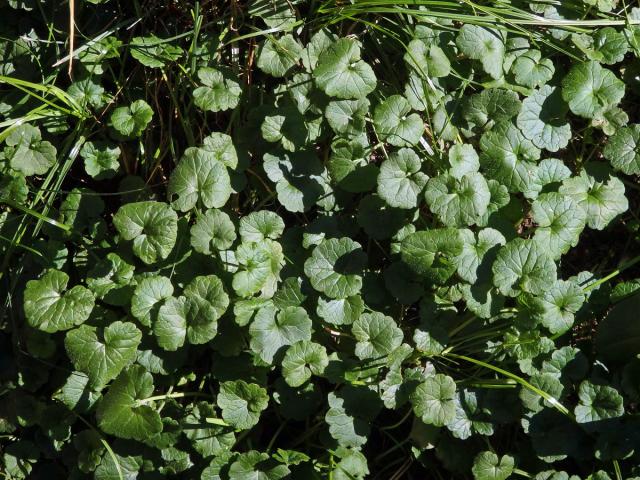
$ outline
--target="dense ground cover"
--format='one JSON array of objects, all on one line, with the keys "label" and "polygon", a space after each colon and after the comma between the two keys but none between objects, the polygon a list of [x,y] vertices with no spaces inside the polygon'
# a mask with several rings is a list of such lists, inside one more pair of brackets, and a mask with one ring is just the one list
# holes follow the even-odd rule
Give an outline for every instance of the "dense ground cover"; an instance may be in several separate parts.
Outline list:
[{"label": "dense ground cover", "polygon": [[[640,8],[614,0],[508,2],[255,0],[222,2],[79,0],[71,3],[40,0],[9,0],[1,3],[0,124],[0,474],[3,478],[118,479],[414,479],[435,478],[595,480],[640,478],[640,335],[638,179],[640,172]],[[71,9],[75,39],[69,39]]]}]

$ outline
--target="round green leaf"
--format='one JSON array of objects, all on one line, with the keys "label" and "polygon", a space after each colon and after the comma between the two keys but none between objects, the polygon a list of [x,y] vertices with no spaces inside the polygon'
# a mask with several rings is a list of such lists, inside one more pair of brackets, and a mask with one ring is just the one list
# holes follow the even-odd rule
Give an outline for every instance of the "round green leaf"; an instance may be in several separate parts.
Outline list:
[{"label": "round green leaf", "polygon": [[349,297],[358,294],[362,285],[362,269],[366,262],[366,256],[357,242],[345,237],[346,238],[334,238],[323,240],[313,251],[311,257],[304,263],[304,270],[314,289],[336,299]]},{"label": "round green leaf", "polygon": [[236,428],[244,430],[249,429],[256,425],[260,417],[260,413],[268,407],[269,397],[266,390],[258,385],[253,383],[248,383],[242,380],[235,381],[228,381],[220,383],[220,391],[217,397],[217,404],[222,410],[222,416],[224,421]]},{"label": "round green leaf", "polygon": [[565,179],[559,189],[560,193],[570,196],[586,213],[588,226],[593,229],[602,230],[616,217],[629,209],[628,201],[625,195],[625,187],[621,180],[611,175],[606,164],[600,162],[586,164],[578,176]]},{"label": "round green leaf", "polygon": [[476,238],[472,238],[470,242],[465,240],[460,254],[455,259],[456,266],[458,275],[464,280],[474,285],[480,277],[484,280],[491,275],[490,269],[499,248],[506,243],[505,237],[497,230],[490,228],[486,228],[479,231]]},{"label": "round green leaf", "polygon": [[585,300],[585,296],[581,287],[570,281],[557,280],[552,287],[547,288],[539,300],[541,308],[541,312],[536,315],[536,319],[543,325],[553,334],[563,333],[573,326],[575,314],[579,311]]},{"label": "round green leaf", "polygon": [[408,66],[416,71],[421,77],[425,78],[429,77],[432,78],[445,77],[449,75],[451,70],[451,65],[449,59],[441,48],[436,45],[427,45],[422,39],[413,39],[407,46],[407,50],[404,56],[404,59]]},{"label": "round green leaf", "polygon": [[354,100],[335,100],[328,103],[325,112],[325,116],[330,126],[336,133],[343,134],[356,134],[364,130],[365,124],[365,117],[369,110],[370,103],[365,97]]},{"label": "round green leaf", "polygon": [[165,66],[166,62],[171,62],[179,59],[183,52],[181,48],[153,34],[145,37],[134,37],[130,43],[131,48],[130,52],[132,57],[139,61],[142,65],[153,68],[161,68]]},{"label": "round green leaf", "polygon": [[456,269],[454,258],[462,253],[463,243],[458,229],[452,228],[441,228],[424,231],[420,231],[410,234],[403,240],[401,248],[402,260],[415,272],[436,283],[442,284],[452,276]]},{"label": "round green leaf", "polygon": [[213,339],[217,333],[217,313],[215,308],[203,298],[182,296],[177,298],[169,298],[159,309],[156,321],[153,326],[153,331],[159,346],[168,351],[175,351],[184,345],[187,341],[192,344],[204,344]]},{"label": "round green leaf", "polygon": [[456,386],[454,381],[451,377],[441,374],[436,374],[426,378],[415,390],[410,396],[411,401],[415,415],[422,420],[423,423],[441,428],[455,419],[455,411],[456,405],[455,400]]},{"label": "round green leaf", "polygon": [[154,113],[150,106],[143,100],[136,100],[129,106],[116,108],[112,113],[109,120],[109,124],[122,138],[132,138],[139,137],[152,119]]},{"label": "round green leaf", "polygon": [[104,328],[99,328],[87,325],[83,325],[67,333],[65,339],[65,347],[69,357],[77,370],[88,374],[90,386],[98,391],[111,380],[118,376],[122,369],[134,361],[137,349],[142,339],[142,333],[133,323],[117,321]]},{"label": "round green leaf", "polygon": [[500,79],[503,75],[503,66],[505,51],[505,47],[502,35],[500,31],[472,24],[464,24],[460,29],[456,40],[456,44],[462,53],[472,59],[480,61],[485,71],[495,79]]},{"label": "round green leaf", "polygon": [[556,261],[572,247],[577,245],[580,236],[586,225],[586,214],[571,197],[555,192],[551,192],[540,195],[533,203],[531,209],[532,218],[537,225],[533,240],[539,243],[544,251]]},{"label": "round green leaf", "polygon": [[549,285],[556,281],[556,266],[552,259],[542,247],[536,241],[517,238],[508,243],[500,249],[492,268],[493,274],[493,285],[505,296],[516,296],[521,292],[536,294],[541,294],[547,289]]},{"label": "round green leaf", "polygon": [[41,140],[41,134],[38,128],[25,123],[12,130],[5,140],[6,145],[11,148],[5,149],[5,155],[9,160],[11,168],[21,173],[26,176],[37,175],[42,175],[48,172],[55,162],[57,153],[56,149],[50,142]]},{"label": "round green leaf", "polygon": [[535,162],[540,158],[540,150],[529,140],[523,134],[512,122],[502,122],[487,132],[481,137],[480,146],[483,152],[481,163],[490,178],[494,179],[506,186],[510,192],[521,192],[529,194],[537,189],[535,182],[537,175],[537,166]]},{"label": "round green leaf", "polygon": [[160,276],[151,276],[143,279],[137,284],[131,302],[131,314],[140,321],[142,325],[150,327],[162,302],[172,296],[174,290],[170,280],[168,278]]},{"label": "round green leaf", "polygon": [[470,96],[463,99],[461,107],[463,117],[473,126],[485,129],[491,128],[495,124],[510,120],[518,114],[521,108],[521,103],[516,92],[509,90],[495,88],[491,88]]},{"label": "round green leaf", "polygon": [[276,290],[280,271],[284,263],[284,257],[281,244],[267,239],[258,243],[254,242],[240,244],[235,253],[238,269],[233,277],[232,286],[238,295],[245,297],[249,297],[259,292],[266,298],[272,297]]},{"label": "round green leaf", "polygon": [[213,307],[215,314],[212,320],[218,320],[225,312],[229,304],[229,298],[224,288],[222,280],[214,275],[207,275],[205,276],[198,276],[192,279],[190,283],[184,288],[183,293],[188,298],[200,299],[206,301]]},{"label": "round green leaf", "polygon": [[284,465],[278,464],[270,458],[268,454],[259,452],[255,450],[251,450],[240,454],[232,464],[229,470],[229,478],[235,480],[279,480],[288,476],[290,472],[289,468]]},{"label": "round green leaf", "polygon": [[631,175],[640,173],[640,124],[636,124],[618,129],[608,141],[603,151],[605,157],[615,169],[627,174]]},{"label": "round green leaf", "polygon": [[525,52],[516,59],[512,67],[512,71],[518,84],[531,88],[535,88],[546,84],[553,76],[555,69],[552,61],[547,58],[541,59],[542,55],[540,51],[535,49]]},{"label": "round green leaf", "polygon": [[419,195],[423,189],[428,179],[427,175],[420,171],[421,166],[421,162],[418,156],[413,150],[407,148],[403,148],[398,151],[391,154],[388,159],[381,164],[377,181],[378,185],[377,192],[380,197],[389,205],[393,207],[409,209],[417,207]]},{"label": "round green leaf", "polygon": [[177,215],[166,203],[150,201],[122,205],[113,217],[113,223],[123,239],[129,241],[133,240],[133,252],[145,263],[150,264],[166,258],[173,249],[177,235]]},{"label": "round green leaf", "polygon": [[334,325],[348,325],[353,323],[361,315],[364,310],[364,302],[360,296],[355,295],[346,298],[326,300],[320,296],[318,299],[317,314],[325,321]]},{"label": "round green leaf", "polygon": [[160,416],[153,407],[139,402],[153,395],[154,388],[152,375],[139,365],[135,365],[122,371],[111,385],[108,391],[99,404],[96,414],[99,427],[106,433],[122,438],[144,441],[162,431],[162,422]]},{"label": "round green leaf", "polygon": [[352,332],[357,341],[355,352],[358,357],[363,360],[370,359],[378,359],[387,355],[402,344],[403,337],[403,333],[392,318],[378,312],[362,314],[352,325]]},{"label": "round green leaf", "polygon": [[240,220],[239,231],[242,242],[259,242],[268,238],[274,240],[278,239],[281,235],[285,227],[284,222],[280,216],[275,212],[264,210],[252,212]]},{"label": "round green leaf", "polygon": [[282,77],[297,63],[301,56],[303,50],[302,46],[292,35],[288,34],[278,38],[274,37],[268,37],[262,47],[258,56],[257,65],[263,71],[275,77]]},{"label": "round green leaf", "polygon": [[480,453],[475,457],[472,470],[473,475],[475,480],[505,480],[510,477],[514,469],[514,458],[508,455],[500,457],[494,453],[489,451],[485,451]]},{"label": "round green leaf", "polygon": [[193,209],[199,201],[207,208],[219,208],[225,205],[232,192],[229,174],[224,164],[219,161],[213,153],[204,148],[189,147],[185,152],[170,177],[168,188],[168,196],[174,208],[183,212]]},{"label": "round green leaf", "polygon": [[298,387],[304,384],[313,375],[321,376],[329,362],[326,350],[324,346],[310,341],[302,340],[295,343],[288,348],[282,362],[282,370],[283,376],[288,385],[292,387]]},{"label": "round green leaf", "polygon": [[417,144],[420,140],[424,131],[424,125],[422,120],[419,115],[415,113],[411,113],[411,107],[408,101],[402,95],[393,95],[385,100],[375,108],[373,119],[377,134],[381,141],[385,141],[392,145],[402,147],[404,146],[409,147]]},{"label": "round green leaf", "polygon": [[449,163],[451,167],[449,171],[450,175],[457,179],[459,179],[469,173],[474,173],[478,172],[480,165],[478,155],[473,146],[469,144],[453,144],[449,150],[448,155]]},{"label": "round green leaf", "polygon": [[574,411],[577,423],[589,423],[619,417],[624,414],[623,398],[615,388],[609,386],[596,384],[584,380],[580,385],[578,390],[579,402]]},{"label": "round green leaf", "polygon": [[27,321],[30,326],[49,333],[66,330],[82,323],[89,317],[94,306],[94,295],[86,288],[79,285],[67,290],[69,278],[66,273],[56,270],[48,270],[40,279],[28,281],[24,292],[24,310]]},{"label": "round green leaf", "polygon": [[204,254],[210,254],[216,251],[225,250],[231,247],[236,238],[235,226],[228,215],[224,212],[216,209],[211,209],[206,211],[203,215],[197,217],[196,223],[192,226],[190,232],[191,244],[195,251]]},{"label": "round green leaf", "polygon": [[110,144],[101,142],[86,142],[79,153],[84,160],[85,170],[89,175],[97,180],[107,179],[115,176],[119,169],[119,159],[121,152],[119,146],[111,146]]},{"label": "round green leaf", "polygon": [[198,70],[198,78],[203,85],[194,89],[193,94],[193,100],[196,106],[201,109],[206,111],[217,112],[233,109],[237,106],[242,91],[238,82],[221,71],[207,67],[203,67]]},{"label": "round green leaf", "polygon": [[576,115],[590,119],[594,118],[598,113],[617,105],[625,94],[625,84],[609,70],[602,67],[596,62],[590,61],[588,62],[575,64],[562,81],[562,95],[572,112]]},{"label": "round green leaf", "polygon": [[480,173],[475,172],[466,174],[459,179],[446,174],[431,179],[426,183],[425,198],[430,209],[440,220],[444,224],[450,226],[466,226],[475,224],[485,215],[490,202],[491,196],[488,185],[485,179]]},{"label": "round green leaf", "polygon": [[110,252],[91,269],[87,275],[87,285],[97,298],[102,300],[109,304],[119,306],[128,304],[134,287],[130,285],[134,274],[134,266],[128,263],[115,253]]},{"label": "round green leaf", "polygon": [[250,345],[252,350],[258,354],[262,360],[268,363],[272,363],[275,356],[281,348],[304,340],[311,341],[312,322],[303,307],[286,307],[280,312],[273,306],[268,306],[260,309],[250,327],[249,331],[251,338]]},{"label": "round green leaf", "polygon": [[375,89],[377,83],[375,75],[371,67],[361,59],[359,43],[354,39],[342,38],[334,42],[319,55],[317,66],[312,73],[318,86],[329,96],[345,99],[357,99],[365,97]]},{"label": "round green leaf", "polygon": [[538,148],[554,152],[566,147],[571,137],[571,128],[565,117],[568,108],[561,96],[558,88],[545,85],[524,100],[522,104],[522,109],[517,118],[517,124],[524,136],[530,140]]}]

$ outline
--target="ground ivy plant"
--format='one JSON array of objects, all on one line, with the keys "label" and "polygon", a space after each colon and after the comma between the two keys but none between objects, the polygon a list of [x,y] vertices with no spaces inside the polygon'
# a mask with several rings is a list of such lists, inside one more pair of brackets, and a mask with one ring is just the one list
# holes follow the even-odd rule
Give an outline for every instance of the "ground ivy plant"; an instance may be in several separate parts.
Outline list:
[{"label": "ground ivy plant", "polygon": [[0,312],[0,474],[5,478],[59,478],[108,480],[176,478],[214,480],[464,478],[499,480],[519,477],[540,480],[618,480],[640,478],[640,303],[638,261],[640,141],[637,104],[640,100],[640,10],[614,1],[522,2],[521,18],[533,18],[537,25],[501,23],[483,9],[460,19],[421,7],[361,10],[357,2],[258,1],[223,5],[96,0],[76,2],[76,50],[66,59],[66,5],[27,0],[6,2],[0,9],[12,22],[1,27],[4,58],[0,64],[0,218],[2,306]]}]

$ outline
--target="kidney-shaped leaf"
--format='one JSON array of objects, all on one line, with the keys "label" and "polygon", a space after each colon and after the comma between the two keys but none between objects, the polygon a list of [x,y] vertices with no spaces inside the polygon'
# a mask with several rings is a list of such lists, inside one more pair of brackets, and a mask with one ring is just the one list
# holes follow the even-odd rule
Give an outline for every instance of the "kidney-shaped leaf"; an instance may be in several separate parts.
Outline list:
[{"label": "kidney-shaped leaf", "polygon": [[640,124],[636,124],[618,129],[609,140],[603,151],[604,156],[610,161],[612,166],[616,169],[630,175],[634,175],[640,173]]},{"label": "kidney-shaped leaf", "polygon": [[516,59],[512,67],[512,71],[518,84],[533,88],[543,85],[553,77],[555,70],[552,60],[545,58],[543,59],[540,51],[535,49],[525,52]]},{"label": "kidney-shaped leaf", "polygon": [[174,290],[170,280],[168,278],[160,276],[151,276],[141,280],[137,285],[131,300],[131,314],[140,321],[142,325],[149,327],[163,301],[172,296]]},{"label": "kidney-shaped leaf", "polygon": [[419,142],[424,130],[424,125],[420,116],[416,113],[410,113],[411,107],[408,101],[402,95],[393,95],[377,106],[375,110],[373,119],[376,131],[381,141],[385,141],[392,145],[401,147],[404,146],[408,147],[416,144]]},{"label": "kidney-shaped leaf", "polygon": [[431,210],[440,220],[444,224],[450,226],[467,226],[475,224],[486,214],[491,198],[491,194],[487,182],[482,174],[475,172],[465,174],[459,179],[447,174],[443,174],[428,181],[425,192],[425,198]]},{"label": "kidney-shaped leaf", "polygon": [[249,330],[251,338],[250,346],[252,350],[258,354],[262,360],[268,363],[272,363],[275,355],[281,348],[303,340],[310,340],[312,323],[305,310],[301,307],[286,307],[280,312],[273,306],[268,306],[259,310]]},{"label": "kidney-shaped leaf", "polygon": [[144,262],[148,264],[154,263],[162,259],[166,259],[174,247],[177,235],[177,216],[167,203],[151,201],[124,204],[114,216],[113,223],[123,239],[128,241],[133,240],[133,252]]},{"label": "kidney-shaped leaf", "polygon": [[153,111],[149,105],[143,100],[136,100],[129,106],[115,108],[110,117],[109,124],[117,133],[117,136],[125,139],[139,137],[152,119],[153,115]]},{"label": "kidney-shaped leaf", "polygon": [[210,209],[197,218],[196,222],[191,228],[190,232],[191,240],[191,244],[195,251],[205,254],[209,254],[218,250],[225,250],[231,247],[236,238],[235,227],[228,214],[222,211],[215,209]]},{"label": "kidney-shaped leaf", "polygon": [[28,124],[24,124],[13,129],[7,137],[5,142],[9,147],[5,152],[10,161],[10,167],[26,176],[45,174],[55,162],[57,153],[55,148],[50,142],[41,140],[41,134],[38,128]]},{"label": "kidney-shaped leaf", "polygon": [[602,230],[616,217],[627,210],[629,206],[625,193],[625,187],[621,180],[611,174],[608,165],[602,162],[585,164],[579,175],[565,179],[559,189],[560,193],[570,196],[586,213],[588,226],[594,229]]},{"label": "kidney-shaped leaf", "polygon": [[460,30],[456,42],[461,51],[470,58],[481,62],[484,70],[495,79],[499,79],[503,74],[503,67],[505,47],[502,35],[499,31],[472,24],[464,24]]},{"label": "kidney-shaped leaf", "polygon": [[193,278],[189,284],[185,287],[183,292],[186,297],[191,298],[200,299],[209,303],[213,308],[215,312],[213,320],[218,320],[225,312],[229,304],[229,298],[224,288],[222,280],[214,275],[204,275]]},{"label": "kidney-shaped leaf", "polygon": [[314,342],[302,340],[289,347],[282,362],[282,372],[285,380],[291,387],[298,387],[304,384],[312,375],[322,375],[329,362],[326,350],[324,346]]},{"label": "kidney-shaped leaf", "polygon": [[258,56],[257,65],[263,71],[275,77],[283,77],[299,60],[303,50],[302,46],[292,35],[288,34],[278,38],[272,37],[268,37],[262,47]]},{"label": "kidney-shaped leaf", "polygon": [[242,380],[222,382],[220,386],[220,391],[217,397],[217,404],[222,410],[222,416],[225,421],[234,427],[240,429],[249,429],[256,425],[260,417],[261,412],[266,409],[268,405],[269,397],[266,390],[258,385],[253,383],[248,383]]},{"label": "kidney-shaped leaf", "polygon": [[579,403],[575,408],[576,421],[580,423],[588,423],[622,416],[624,413],[623,398],[615,388],[605,385],[595,384],[585,380],[581,383],[578,391]]},{"label": "kidney-shaped leaf", "polygon": [[455,400],[456,386],[454,380],[449,376],[442,374],[436,374],[426,378],[415,390],[410,396],[411,401],[414,413],[427,425],[433,425],[437,427],[442,427],[451,422],[455,417],[455,413],[456,405]]},{"label": "kidney-shaped leaf", "polygon": [[363,360],[370,359],[378,359],[389,354],[401,345],[403,338],[403,333],[394,320],[390,317],[378,312],[362,314],[353,324],[352,331],[357,341],[355,352],[358,357]]},{"label": "kidney-shaped leaf", "polygon": [[157,319],[153,326],[153,330],[159,345],[166,350],[174,351],[183,346],[187,340],[190,344],[204,344],[213,339],[217,333],[217,313],[214,307],[208,302],[198,297],[190,297],[183,296],[176,298],[170,298],[159,308]]},{"label": "kidney-shaped leaf", "polygon": [[376,77],[371,67],[361,59],[359,43],[355,39],[341,38],[332,44],[319,55],[318,62],[313,74],[317,84],[328,96],[346,99],[358,99],[366,96],[376,88]]},{"label": "kidney-shaped leaf", "polygon": [[559,88],[545,85],[523,101],[521,111],[517,118],[517,124],[525,137],[532,141],[536,147],[554,152],[566,147],[571,137],[571,128],[565,117],[568,107],[566,102],[562,99]]},{"label": "kidney-shaped leaf", "polygon": [[413,270],[417,273],[426,276],[429,280],[439,283],[443,283],[457,270],[453,259],[462,252],[463,243],[458,229],[452,228],[441,228],[415,232],[409,235],[402,242],[401,252],[403,261]]},{"label": "kidney-shaped leaf", "polygon": [[485,451],[478,454],[475,458],[473,463],[472,472],[475,480],[505,480],[511,476],[514,468],[514,458],[508,455],[500,457],[494,453],[489,451]]},{"label": "kidney-shaped leaf", "polygon": [[140,402],[153,394],[154,388],[152,375],[145,370],[142,366],[134,365],[119,374],[100,403],[96,414],[99,426],[104,432],[122,438],[144,441],[162,431],[162,421],[157,411],[150,406]]},{"label": "kidney-shaped leaf", "polygon": [[196,88],[193,92],[193,99],[196,106],[203,110],[214,112],[223,111],[237,107],[240,95],[242,91],[237,81],[221,71],[208,67],[204,67],[198,70],[198,78],[203,85]]},{"label": "kidney-shaped leaf", "polygon": [[553,260],[536,241],[517,238],[508,243],[500,249],[492,268],[493,272],[493,284],[503,295],[516,296],[522,292],[541,294],[556,280],[556,266]]},{"label": "kidney-shaped leaf", "polygon": [[377,190],[378,194],[386,203],[392,207],[409,209],[417,207],[419,195],[423,189],[428,179],[427,175],[420,171],[421,165],[420,157],[412,150],[404,147],[397,152],[391,154],[388,159],[381,164],[377,181],[378,185]]},{"label": "kidney-shaped leaf", "polygon": [[33,327],[49,333],[66,330],[82,323],[88,318],[94,306],[94,295],[86,288],[79,285],[67,290],[69,278],[66,273],[56,270],[49,270],[40,279],[27,281],[24,296],[24,309],[27,322]]},{"label": "kidney-shaped leaf", "polygon": [[304,270],[314,288],[331,298],[345,298],[358,294],[362,285],[362,270],[366,262],[366,256],[358,243],[348,237],[327,239],[315,248],[311,256],[304,264]]},{"label": "kidney-shaped leaf", "polygon": [[577,245],[580,236],[586,225],[586,212],[569,196],[554,192],[541,194],[533,203],[531,211],[533,219],[538,226],[533,238],[536,242],[540,243],[544,251],[554,259],[558,259],[572,247]]},{"label": "kidney-shaped leaf", "polygon": [[232,192],[229,174],[224,164],[217,159],[215,154],[203,148],[196,148],[192,147],[187,149],[171,175],[168,187],[168,197],[171,201],[174,208],[183,212],[193,209],[199,201],[207,208],[219,208],[225,205]]},{"label": "kidney-shaped leaf", "polygon": [[142,338],[142,333],[133,323],[117,321],[104,328],[99,328],[87,325],[82,325],[78,328],[67,332],[65,339],[65,347],[70,358],[76,369],[88,375],[90,385],[98,391],[111,380],[117,376],[121,370],[135,359],[137,350]]},{"label": "kidney-shaped leaf", "polygon": [[572,112],[576,115],[591,119],[601,112],[617,105],[624,95],[625,89],[624,83],[611,71],[603,67],[595,61],[576,63],[562,81],[562,95]]}]

